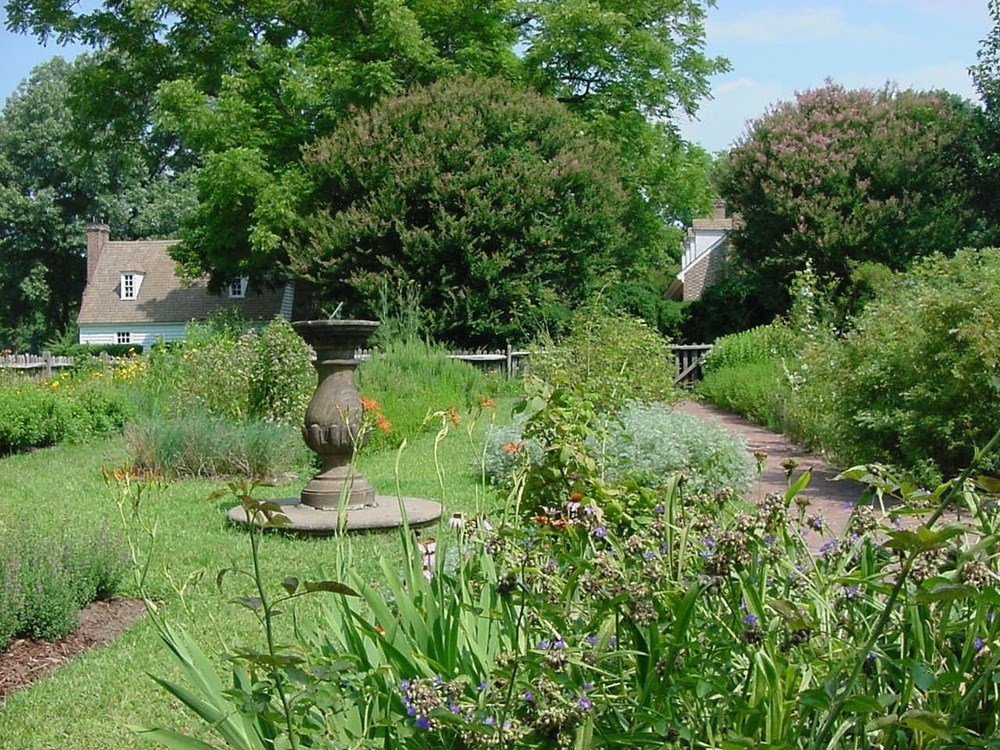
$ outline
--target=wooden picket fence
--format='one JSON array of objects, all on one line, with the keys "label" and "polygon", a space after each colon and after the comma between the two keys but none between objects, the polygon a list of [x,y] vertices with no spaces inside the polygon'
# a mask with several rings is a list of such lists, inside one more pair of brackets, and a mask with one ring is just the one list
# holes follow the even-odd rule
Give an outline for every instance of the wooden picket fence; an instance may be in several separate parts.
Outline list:
[{"label": "wooden picket fence", "polygon": [[[508,345],[505,350],[481,351],[464,351],[449,353],[449,357],[467,362],[483,370],[500,372],[512,378],[523,372],[528,358],[533,352]],[[56,370],[73,366],[74,357],[54,356],[46,352],[40,355],[22,354],[0,354],[0,369],[13,369],[35,378],[50,378]],[[679,384],[690,384],[700,378],[702,361],[711,348],[711,344],[671,345],[674,358],[674,381]],[[358,359],[367,359],[373,351],[360,348],[355,354]]]},{"label": "wooden picket fence", "polygon": [[[452,358],[467,362],[483,370],[501,372],[512,378],[523,372],[528,358],[532,355],[532,351],[515,349],[509,344],[505,350],[452,352],[448,356]],[[704,357],[712,348],[711,344],[670,345],[674,358],[674,382],[681,385],[689,385],[701,378],[701,367]],[[372,350],[362,349],[356,352],[356,359],[366,359],[372,354]]]},{"label": "wooden picket fence", "polygon": [[74,357],[56,356],[46,352],[39,355],[31,354],[0,354],[0,369],[12,370],[26,375],[30,378],[50,378],[56,370],[74,366]]}]

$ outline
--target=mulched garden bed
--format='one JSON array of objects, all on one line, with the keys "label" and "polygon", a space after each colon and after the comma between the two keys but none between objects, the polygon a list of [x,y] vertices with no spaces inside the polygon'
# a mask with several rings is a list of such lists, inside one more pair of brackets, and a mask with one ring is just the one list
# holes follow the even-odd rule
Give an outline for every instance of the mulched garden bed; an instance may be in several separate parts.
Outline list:
[{"label": "mulched garden bed", "polygon": [[10,694],[43,678],[78,654],[112,641],[146,613],[142,601],[116,598],[93,603],[80,612],[78,626],[65,637],[53,642],[17,639],[11,642],[6,650],[0,652],[0,704]]}]

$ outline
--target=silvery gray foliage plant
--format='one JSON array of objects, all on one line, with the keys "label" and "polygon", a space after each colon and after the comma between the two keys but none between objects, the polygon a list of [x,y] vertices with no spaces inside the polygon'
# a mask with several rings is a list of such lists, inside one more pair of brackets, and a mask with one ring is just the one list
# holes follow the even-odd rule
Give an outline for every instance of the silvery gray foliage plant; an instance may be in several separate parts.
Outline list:
[{"label": "silvery gray foliage plant", "polygon": [[[753,461],[742,439],[732,436],[721,428],[696,417],[675,411],[668,404],[632,402],[608,422],[606,440],[591,445],[593,453],[600,461],[605,472],[616,478],[627,478],[652,486],[665,482],[674,471],[686,474],[690,493],[708,492],[721,487],[744,491],[750,488],[753,472]],[[523,420],[516,420],[513,424],[496,428],[491,435],[484,457],[486,476],[497,485],[508,482],[517,466],[526,460],[536,465],[541,459],[541,449],[533,440],[523,438]]]}]

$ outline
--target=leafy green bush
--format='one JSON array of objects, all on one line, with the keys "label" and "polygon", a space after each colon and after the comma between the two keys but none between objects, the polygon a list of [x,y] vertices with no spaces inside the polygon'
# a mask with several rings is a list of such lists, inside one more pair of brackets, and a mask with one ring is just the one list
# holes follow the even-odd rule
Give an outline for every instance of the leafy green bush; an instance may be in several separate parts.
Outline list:
[{"label": "leafy green bush", "polygon": [[780,431],[784,429],[784,405],[790,393],[785,366],[781,360],[773,358],[760,361],[733,365],[715,369],[706,373],[695,389],[696,394],[708,402],[741,415],[752,421]]},{"label": "leafy green bush", "polygon": [[486,78],[448,78],[356,110],[306,149],[303,161],[311,184],[303,202],[308,214],[285,245],[292,267],[318,284],[325,299],[343,300],[348,315],[369,315],[385,277],[416,281],[429,333],[437,340],[465,346],[500,346],[545,328],[560,331],[570,311],[594,291],[607,271],[618,268],[625,274],[645,274],[659,251],[635,225],[627,191],[623,188],[620,156],[615,147],[584,127],[568,108],[529,89]]},{"label": "leafy green bush", "polygon": [[[796,397],[800,409],[829,413],[830,419],[820,440],[847,463],[876,460],[895,464],[920,474],[926,481],[950,474],[971,461],[974,446],[984,444],[1000,419],[1000,249],[961,250],[951,259],[939,255],[926,259],[882,289],[857,318],[853,329],[841,341],[818,343],[807,352]],[[988,458],[988,468],[1000,471],[1000,459]]]},{"label": "leafy green bush", "polygon": [[31,530],[20,529],[15,540],[7,531],[0,539],[0,650],[14,637],[19,635],[50,640],[64,636],[76,625],[79,610],[91,602],[111,596],[119,586],[127,567],[125,550],[122,541],[103,530],[95,534],[80,534],[78,530],[58,538]]},{"label": "leafy green bush", "polygon": [[[612,478],[654,487],[667,482],[675,472],[684,472],[689,492],[710,493],[723,487],[744,491],[749,489],[753,466],[745,445],[722,429],[691,416],[673,411],[667,405],[632,402],[619,414],[611,415],[604,420],[600,437],[587,441],[586,446],[598,466]],[[525,463],[536,467],[542,463],[544,450],[539,441],[525,435],[526,417],[522,416],[512,424],[496,427],[489,435],[483,456],[485,476],[494,484],[509,485]]]},{"label": "leafy green bush", "polygon": [[316,375],[310,364],[310,349],[285,320],[278,318],[268,323],[260,332],[245,329],[245,322],[229,317],[191,326],[187,329],[184,342],[175,347],[154,347],[148,359],[148,369],[139,386],[143,412],[152,414],[180,415],[195,410],[235,420],[260,419],[300,423],[316,383]]},{"label": "leafy green bush", "polygon": [[686,490],[693,493],[712,493],[722,488],[744,492],[750,488],[753,472],[753,462],[742,440],[731,435],[724,429],[693,416],[673,411],[661,404],[632,403],[609,426],[604,461],[611,476],[638,482],[645,486],[655,486],[666,482],[674,472],[683,472],[686,478]]},{"label": "leafy green bush", "polygon": [[794,354],[795,346],[795,333],[780,321],[721,337],[714,342],[713,347],[704,358],[702,368],[706,375],[726,368],[765,362]]},{"label": "leafy green bush", "polygon": [[110,374],[73,372],[41,383],[7,381],[0,389],[0,452],[10,452],[52,445],[62,441],[82,442],[111,433],[121,428],[133,413],[133,405],[127,392]]},{"label": "leafy green bush", "polygon": [[565,383],[587,394],[599,410],[604,409],[616,410],[628,400],[667,402],[677,399],[678,393],[673,382],[673,355],[667,341],[642,320],[608,310],[600,300],[574,313],[568,335],[556,342],[548,340],[530,357],[527,374],[553,385]]},{"label": "leafy green bush", "polygon": [[309,465],[308,453],[297,428],[283,423],[252,420],[237,422],[202,413],[192,413],[185,416],[167,417],[161,416],[147,417],[127,426],[125,433],[132,463],[137,467],[171,477],[195,476],[199,477],[236,476],[258,479],[277,477]]},{"label": "leafy green bush", "polygon": [[366,397],[375,400],[391,426],[391,431],[376,430],[371,433],[369,445],[373,451],[396,446],[424,430],[437,429],[437,424],[428,423],[428,416],[436,412],[453,408],[461,410],[477,405],[483,397],[495,395],[502,382],[486,376],[470,364],[448,357],[444,348],[430,344],[415,336],[390,342],[360,365],[357,375],[358,390]]}]

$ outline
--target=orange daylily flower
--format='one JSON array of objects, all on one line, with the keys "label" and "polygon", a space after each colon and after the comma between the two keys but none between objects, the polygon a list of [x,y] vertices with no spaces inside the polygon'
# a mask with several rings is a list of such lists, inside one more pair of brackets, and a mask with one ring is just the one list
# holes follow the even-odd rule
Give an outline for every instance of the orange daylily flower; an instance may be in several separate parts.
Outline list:
[{"label": "orange daylily flower", "polygon": [[524,443],[523,441],[511,441],[500,448],[506,453],[511,454],[518,452],[523,447]]}]

